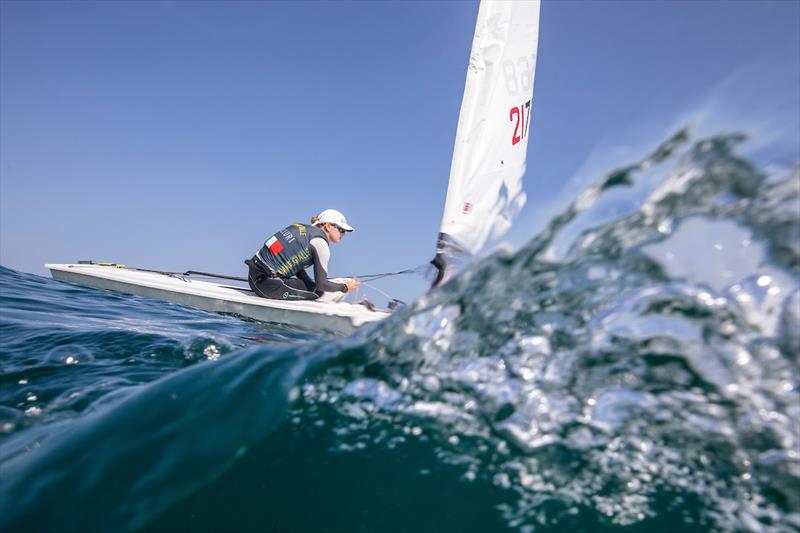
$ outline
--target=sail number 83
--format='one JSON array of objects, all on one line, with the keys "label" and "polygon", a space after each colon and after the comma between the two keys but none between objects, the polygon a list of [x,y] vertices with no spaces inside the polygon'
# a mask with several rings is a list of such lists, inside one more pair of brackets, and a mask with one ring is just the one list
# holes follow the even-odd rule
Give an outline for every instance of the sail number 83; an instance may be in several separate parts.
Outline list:
[{"label": "sail number 83", "polygon": [[512,138],[512,145],[516,145],[527,136],[528,126],[530,118],[531,101],[529,100],[517,107],[512,107],[509,113],[509,120],[515,123],[514,132]]}]

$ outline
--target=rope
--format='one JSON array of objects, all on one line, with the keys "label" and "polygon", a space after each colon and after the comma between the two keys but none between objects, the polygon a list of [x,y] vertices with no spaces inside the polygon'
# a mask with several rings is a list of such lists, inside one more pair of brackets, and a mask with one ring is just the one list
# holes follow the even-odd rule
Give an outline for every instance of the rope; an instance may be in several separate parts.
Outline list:
[{"label": "rope", "polygon": [[[426,264],[416,267],[395,272],[361,275],[355,276],[361,285],[368,287],[378,292],[389,300],[389,309],[394,309],[398,304],[405,305],[407,304],[403,301],[393,297],[377,287],[367,282],[369,282],[388,277],[409,274],[414,274],[422,272],[427,268]],[[356,290],[356,296],[358,293]]]},{"label": "rope", "polygon": [[394,298],[390,296],[390,295],[378,288],[373,285],[367,283],[361,282],[361,285],[363,285],[370,288],[375,290],[390,300],[393,300]]},{"label": "rope", "polygon": [[[128,267],[124,265],[116,263],[108,263],[89,261],[78,261],[82,264],[91,264],[103,266],[112,266],[119,268],[144,272],[156,273],[181,279],[180,276],[201,276],[219,279],[224,279],[244,282],[248,282],[248,278],[190,270],[183,272],[173,272],[132,267]],[[427,263],[414,268],[393,272],[355,276],[361,284],[377,291],[391,301],[406,304],[367,282],[393,276],[418,273],[427,268]],[[238,287],[234,288],[248,290],[250,290]]]},{"label": "rope", "polygon": [[360,281],[374,281],[385,277],[401,275],[408,274],[419,273],[422,269],[426,268],[426,265],[420,265],[420,266],[413,268],[395,272],[384,273],[363,275],[355,276]]},{"label": "rope", "polygon": [[238,281],[247,282],[248,280],[247,278],[225,275],[196,271],[189,270],[181,274],[187,276],[195,275],[208,277],[222,279],[226,279]]},{"label": "rope", "polygon": [[[122,264],[90,261],[79,261],[79,264],[91,264],[103,266],[111,266],[145,272],[157,273],[169,276],[190,276],[194,275],[222,279],[226,279],[238,281],[247,282],[248,278],[219,274],[190,270],[183,272],[174,272],[132,267],[128,267]],[[427,267],[427,263],[414,268],[393,272],[375,274],[359,275],[355,277],[362,281],[374,281],[385,277],[409,274],[418,273]]]},{"label": "rope", "polygon": [[117,268],[142,272],[156,273],[172,277],[180,278],[182,276],[190,276],[194,275],[214,278],[219,279],[224,279],[247,282],[248,278],[227,275],[217,274],[191,270],[183,272],[162,271],[162,270],[140,268],[136,267],[129,267],[123,264],[106,262],[83,261],[79,261],[78,264],[88,264],[102,266],[108,266]]}]

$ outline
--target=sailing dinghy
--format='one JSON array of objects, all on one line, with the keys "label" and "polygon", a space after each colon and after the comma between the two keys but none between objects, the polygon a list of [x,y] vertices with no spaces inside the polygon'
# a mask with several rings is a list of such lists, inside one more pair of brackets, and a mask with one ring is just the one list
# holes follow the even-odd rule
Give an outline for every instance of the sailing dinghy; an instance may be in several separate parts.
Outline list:
[{"label": "sailing dinghy", "polygon": [[227,284],[195,279],[186,275],[137,269],[109,263],[97,264],[88,262],[84,264],[46,264],[54,279],[90,287],[109,290],[167,301],[213,312],[236,314],[261,321],[291,325],[305,330],[347,335],[362,325],[386,318],[390,313],[344,302],[322,301],[290,301],[267,299],[256,296],[247,288]]},{"label": "sailing dinghy", "polygon": [[[447,195],[434,264],[439,270],[436,286],[453,271],[450,267],[458,258],[476,254],[489,239],[497,238],[509,228],[513,217],[526,202],[521,180],[525,170],[539,27],[539,0],[491,1],[480,3],[458,125]],[[263,321],[286,324],[309,330],[348,334],[360,326],[386,318],[390,313],[344,302],[324,301],[284,301],[256,297],[249,289],[228,284],[193,279],[185,273],[169,273],[130,268],[114,264],[47,264],[55,280],[164,300],[214,312],[233,313]]]}]

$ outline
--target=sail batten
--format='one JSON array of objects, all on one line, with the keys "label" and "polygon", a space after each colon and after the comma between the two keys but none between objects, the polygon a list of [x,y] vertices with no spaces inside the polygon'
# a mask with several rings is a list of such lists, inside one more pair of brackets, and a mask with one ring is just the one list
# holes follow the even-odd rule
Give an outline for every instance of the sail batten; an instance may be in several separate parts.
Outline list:
[{"label": "sail batten", "polygon": [[491,239],[496,239],[508,230],[514,217],[524,205],[526,199],[521,180],[525,172],[527,144],[531,120],[532,98],[537,54],[540,0],[524,1],[485,0],[480,3],[457,130],[447,195],[437,247],[437,257],[459,253],[475,254]]}]

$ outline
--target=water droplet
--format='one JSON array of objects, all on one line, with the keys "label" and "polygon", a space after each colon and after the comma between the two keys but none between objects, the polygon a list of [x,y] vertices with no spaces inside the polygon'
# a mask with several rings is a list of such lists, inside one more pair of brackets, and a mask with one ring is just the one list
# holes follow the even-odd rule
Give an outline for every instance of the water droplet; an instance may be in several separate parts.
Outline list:
[{"label": "water droplet", "polygon": [[737,351],[736,358],[736,362],[739,366],[743,366],[748,364],[751,360],[751,356],[745,349],[740,347]]},{"label": "water droplet", "polygon": [[211,344],[203,349],[203,353],[205,357],[209,360],[213,361],[218,360],[221,354],[219,348],[215,344]]},{"label": "water droplet", "polygon": [[70,365],[82,362],[91,362],[95,360],[93,354],[86,347],[76,344],[65,344],[67,345],[58,346],[50,350],[45,357],[47,361],[55,363],[61,363]]}]

